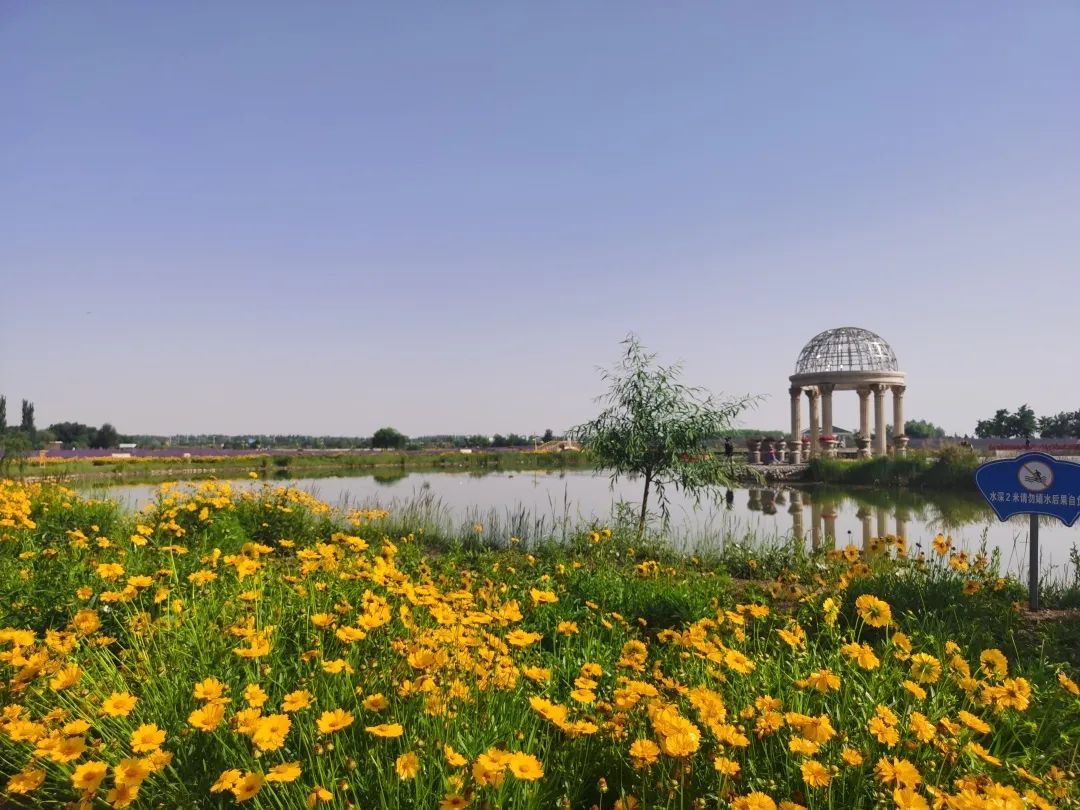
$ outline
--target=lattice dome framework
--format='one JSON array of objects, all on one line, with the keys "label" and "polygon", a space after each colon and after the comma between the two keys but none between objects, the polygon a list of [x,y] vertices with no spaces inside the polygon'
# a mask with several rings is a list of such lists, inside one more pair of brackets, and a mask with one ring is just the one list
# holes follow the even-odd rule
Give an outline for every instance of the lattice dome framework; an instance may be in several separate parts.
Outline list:
[{"label": "lattice dome framework", "polygon": [[858,327],[841,327],[824,331],[812,338],[801,351],[796,362],[795,374],[859,371],[899,371],[895,353],[886,341],[874,332]]}]

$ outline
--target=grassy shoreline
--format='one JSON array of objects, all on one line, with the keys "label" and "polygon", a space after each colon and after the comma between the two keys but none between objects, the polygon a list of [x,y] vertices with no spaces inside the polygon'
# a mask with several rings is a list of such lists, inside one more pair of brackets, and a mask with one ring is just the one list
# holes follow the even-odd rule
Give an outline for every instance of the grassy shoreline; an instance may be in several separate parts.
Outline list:
[{"label": "grassy shoreline", "polygon": [[887,456],[856,460],[841,460],[832,458],[818,457],[811,460],[803,477],[803,482],[842,485],[910,489],[930,489],[973,493],[977,491],[974,481],[975,471],[985,460],[973,451],[956,448],[947,448],[934,454],[913,451],[902,457]]},{"label": "grassy shoreline", "polygon": [[22,465],[13,465],[6,473],[34,480],[70,481],[104,479],[191,479],[197,477],[242,477],[253,471],[265,476],[307,477],[311,474],[363,473],[396,470],[403,472],[433,470],[469,470],[592,469],[592,463],[581,453],[541,453],[526,451],[463,453],[457,452],[431,453],[389,452],[385,453],[299,454],[255,454],[240,456],[202,456],[187,458],[166,458],[154,457],[79,459],[70,460],[48,459],[44,464],[30,458]]}]

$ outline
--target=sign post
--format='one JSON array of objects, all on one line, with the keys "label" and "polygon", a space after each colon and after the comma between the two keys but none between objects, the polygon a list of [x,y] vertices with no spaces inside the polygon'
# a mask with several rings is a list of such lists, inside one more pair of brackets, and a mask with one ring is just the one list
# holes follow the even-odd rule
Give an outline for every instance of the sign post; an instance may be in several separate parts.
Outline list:
[{"label": "sign post", "polygon": [[981,465],[975,472],[976,485],[999,519],[1004,521],[1013,516],[1023,514],[1030,514],[1029,563],[1029,605],[1032,610],[1038,610],[1039,556],[1038,533],[1038,515],[1045,515],[1059,519],[1067,526],[1072,526],[1080,516],[1080,464],[1060,460],[1041,452],[1028,452],[1011,459],[997,460]]}]

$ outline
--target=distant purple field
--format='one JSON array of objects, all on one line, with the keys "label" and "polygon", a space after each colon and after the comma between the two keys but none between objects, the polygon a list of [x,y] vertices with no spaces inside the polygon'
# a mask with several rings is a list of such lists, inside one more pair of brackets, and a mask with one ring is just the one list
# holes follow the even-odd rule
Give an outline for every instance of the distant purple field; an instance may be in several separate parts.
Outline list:
[{"label": "distant purple field", "polygon": [[[238,456],[262,454],[268,456],[269,450],[245,450],[210,448],[166,448],[162,449],[139,449],[127,450],[105,449],[74,449],[70,450],[52,449],[28,454],[36,458],[43,453],[48,458],[83,459],[108,458],[120,453],[134,457],[157,458],[182,458],[187,454],[194,458],[210,456]],[[274,450],[274,455],[288,455],[297,454],[297,450]]]}]

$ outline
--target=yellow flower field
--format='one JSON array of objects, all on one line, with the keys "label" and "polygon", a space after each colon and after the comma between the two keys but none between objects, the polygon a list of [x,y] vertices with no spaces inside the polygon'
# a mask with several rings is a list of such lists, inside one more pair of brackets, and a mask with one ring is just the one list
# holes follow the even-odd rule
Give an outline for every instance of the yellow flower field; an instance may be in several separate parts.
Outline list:
[{"label": "yellow flower field", "polygon": [[1077,806],[1076,767],[1080,741],[1080,694],[1074,669],[1016,640],[1015,583],[998,577],[990,560],[956,551],[942,537],[923,560],[892,540],[802,560],[757,581],[732,581],[722,559],[677,558],[657,546],[636,549],[619,530],[587,526],[571,543],[486,549],[400,524],[383,511],[337,511],[306,494],[283,486],[236,490],[224,483],[163,486],[155,503],[136,515],[56,486],[2,482],[0,486],[0,587],[5,604],[0,632],[0,784],[11,807],[520,808],[549,807],[649,808],[1040,808]]}]

